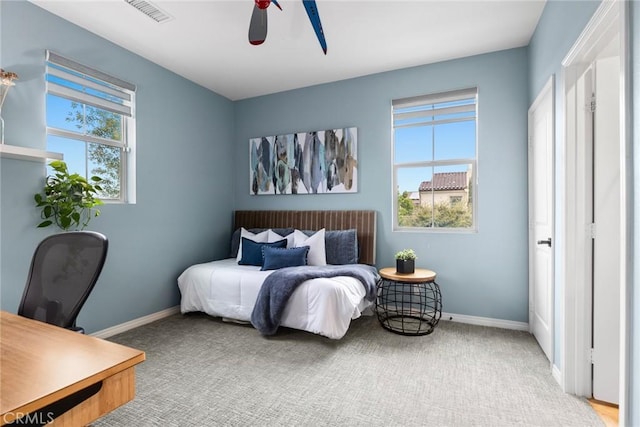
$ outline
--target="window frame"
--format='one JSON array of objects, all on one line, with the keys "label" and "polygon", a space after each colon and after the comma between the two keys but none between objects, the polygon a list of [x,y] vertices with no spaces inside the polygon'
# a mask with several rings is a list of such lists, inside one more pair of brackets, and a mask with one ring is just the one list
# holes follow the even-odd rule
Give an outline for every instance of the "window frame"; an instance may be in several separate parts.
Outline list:
[{"label": "window frame", "polygon": [[[89,67],[50,51],[45,50],[45,109],[48,109],[48,96],[51,95],[58,98],[106,111],[118,115],[121,121],[121,141],[101,137],[82,132],[74,131],[51,126],[47,113],[46,126],[47,139],[52,136],[78,141],[84,144],[86,151],[91,143],[120,149],[119,198],[99,197],[104,203],[123,204],[134,204],[136,200],[135,158],[136,128],[135,110],[136,106],[136,86],[118,78]],[[50,81],[50,75],[72,84],[79,85],[84,89],[93,89],[107,94],[117,101],[99,97]],[[88,160],[86,161],[84,175],[87,179],[91,176]]]},{"label": "window frame", "polygon": [[[479,114],[480,108],[478,88],[472,87],[464,89],[441,92],[431,94],[392,100],[391,111],[391,143],[392,183],[392,232],[400,232],[443,233],[478,233],[478,186],[479,126]],[[405,108],[410,105],[415,106],[422,106],[473,98],[475,98],[475,115],[473,119],[475,126],[475,139],[474,143],[475,157],[471,158],[449,158],[441,160],[432,160],[396,163],[396,141],[395,108]],[[426,227],[404,226],[399,225],[398,204],[398,188],[399,184],[398,173],[400,169],[433,167],[432,180],[436,167],[459,166],[465,164],[470,165],[472,170],[471,183],[472,188],[468,195],[472,200],[472,210],[471,215],[472,223],[470,227]]]}]

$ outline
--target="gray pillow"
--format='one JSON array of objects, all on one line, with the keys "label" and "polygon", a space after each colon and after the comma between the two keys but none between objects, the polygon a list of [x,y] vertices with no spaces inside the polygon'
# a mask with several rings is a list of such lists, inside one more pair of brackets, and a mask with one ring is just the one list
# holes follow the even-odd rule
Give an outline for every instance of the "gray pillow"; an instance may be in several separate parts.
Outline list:
[{"label": "gray pillow", "polygon": [[[350,264],[355,264],[359,262],[359,257],[357,235],[357,229],[350,229],[346,230],[325,230],[325,244],[326,260],[327,264],[339,265]],[[300,230],[305,234],[309,236],[313,235],[317,231],[307,230]]]},{"label": "gray pillow", "polygon": [[348,264],[355,264],[359,262],[359,257],[357,235],[357,229],[350,229],[346,230],[325,230],[325,247],[327,264],[335,264],[339,265]]}]

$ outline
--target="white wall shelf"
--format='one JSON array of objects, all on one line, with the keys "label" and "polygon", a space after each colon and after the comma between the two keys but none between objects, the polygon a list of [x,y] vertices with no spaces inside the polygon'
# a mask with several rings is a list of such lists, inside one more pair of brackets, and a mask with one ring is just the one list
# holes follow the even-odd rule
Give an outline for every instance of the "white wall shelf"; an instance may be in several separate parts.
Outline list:
[{"label": "white wall shelf", "polygon": [[63,160],[63,153],[50,152],[42,150],[18,146],[6,144],[0,144],[0,157],[32,161],[40,161],[44,162],[48,159],[55,160]]}]

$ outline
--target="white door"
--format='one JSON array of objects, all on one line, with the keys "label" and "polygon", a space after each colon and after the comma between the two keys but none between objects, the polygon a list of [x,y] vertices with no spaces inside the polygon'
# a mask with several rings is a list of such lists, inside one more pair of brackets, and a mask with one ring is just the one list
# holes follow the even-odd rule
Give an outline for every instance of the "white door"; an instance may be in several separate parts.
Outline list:
[{"label": "white door", "polygon": [[553,355],[553,265],[552,235],[553,229],[553,149],[554,145],[553,78],[551,78],[536,99],[529,110],[528,120],[529,136],[529,252],[529,306],[530,310],[529,317],[530,331],[535,337],[548,359],[552,361]]},{"label": "white door", "polygon": [[[620,309],[621,265],[620,260],[622,235],[621,230],[620,135],[620,69],[618,56],[608,56],[595,61],[595,98],[593,152],[593,219],[594,223],[593,260],[593,398],[617,404],[619,399],[620,355]],[[616,37],[612,42],[613,46],[618,46],[619,41]],[[605,54],[612,51],[605,49]]]},{"label": "white door", "polygon": [[[626,40],[628,17],[627,2],[603,1],[562,63],[565,111],[564,124],[564,167],[560,169],[562,189],[560,211],[565,213],[561,231],[564,237],[561,256],[563,267],[562,345],[560,353],[563,391],[613,402],[619,400],[621,420],[628,419],[631,404],[629,400],[629,352],[631,336],[627,308],[630,292],[628,270],[632,258],[629,254],[631,218],[627,214],[632,203],[633,181],[631,165],[632,142],[628,131],[632,118],[628,106],[629,87],[628,56],[622,47],[629,48]],[[590,111],[592,92],[595,96],[595,113]],[[587,69],[591,71],[592,85],[587,85],[588,76]],[[614,56],[616,64],[608,63]]]}]

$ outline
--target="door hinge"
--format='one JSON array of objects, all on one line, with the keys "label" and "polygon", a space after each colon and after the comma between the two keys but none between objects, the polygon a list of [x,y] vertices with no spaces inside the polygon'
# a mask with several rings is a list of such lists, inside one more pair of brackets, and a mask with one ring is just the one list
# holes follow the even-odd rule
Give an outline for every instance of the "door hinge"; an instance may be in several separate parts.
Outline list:
[{"label": "door hinge", "polygon": [[595,239],[596,237],[596,224],[594,223],[592,223],[588,225],[588,234],[591,239]]},{"label": "door hinge", "polygon": [[592,96],[589,106],[590,112],[592,113],[596,111],[596,100],[595,96]]},{"label": "door hinge", "polygon": [[588,350],[588,356],[587,354],[588,360],[588,362],[592,364],[595,364],[595,357],[594,355],[595,353],[593,348],[592,348]]}]

